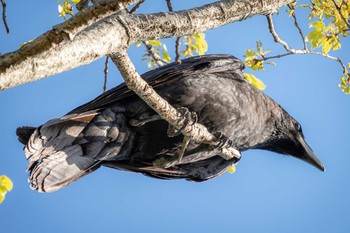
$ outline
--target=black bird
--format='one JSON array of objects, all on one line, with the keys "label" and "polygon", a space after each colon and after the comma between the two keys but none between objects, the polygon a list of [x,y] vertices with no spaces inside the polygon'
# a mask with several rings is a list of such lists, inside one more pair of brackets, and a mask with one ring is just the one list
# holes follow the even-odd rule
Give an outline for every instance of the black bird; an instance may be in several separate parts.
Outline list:
[{"label": "black bird", "polygon": [[[102,166],[135,172],[158,178],[169,179],[184,178],[191,181],[204,181],[215,177],[223,173],[233,164],[237,162],[237,158],[224,160],[212,146],[192,141],[188,145],[182,159],[177,160],[184,136],[167,137],[168,125],[123,83],[63,116],[49,121],[37,128],[31,127],[19,127],[16,132],[20,141],[24,144],[26,157],[29,161],[28,169],[31,188],[43,192],[51,192],[61,188]],[[234,147],[240,151],[251,149],[262,149],[289,155],[303,160],[324,171],[324,167],[312,151],[305,141],[300,124],[295,120],[280,106],[270,98],[247,82],[242,73],[244,66],[241,61],[230,55],[207,55],[185,59],[179,64],[172,63],[146,73],[141,76],[164,98],[176,108],[185,108],[197,115],[199,123],[203,124],[211,132],[219,132],[232,140]]]}]

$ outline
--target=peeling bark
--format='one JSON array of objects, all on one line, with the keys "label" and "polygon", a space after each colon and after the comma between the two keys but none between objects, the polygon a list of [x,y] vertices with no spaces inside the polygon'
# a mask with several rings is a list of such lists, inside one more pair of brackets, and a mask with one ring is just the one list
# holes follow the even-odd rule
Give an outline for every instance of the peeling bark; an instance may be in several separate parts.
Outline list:
[{"label": "peeling bark", "polygon": [[120,0],[118,1],[103,1],[95,6],[94,10],[90,7],[84,9],[66,22],[57,26],[39,37],[32,42],[27,44],[17,51],[0,56],[0,91],[56,74],[87,64],[105,55],[125,51],[134,41],[175,37],[201,32],[233,22],[238,21],[261,14],[268,14],[289,3],[294,0],[224,0],[188,10],[174,12],[142,15],[133,15],[118,13],[113,14],[137,1],[135,0]]}]

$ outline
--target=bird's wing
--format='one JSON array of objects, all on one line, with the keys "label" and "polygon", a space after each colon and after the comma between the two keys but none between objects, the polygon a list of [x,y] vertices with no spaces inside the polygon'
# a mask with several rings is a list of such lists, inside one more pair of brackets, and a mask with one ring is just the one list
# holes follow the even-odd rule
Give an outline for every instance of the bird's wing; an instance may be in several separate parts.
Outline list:
[{"label": "bird's wing", "polygon": [[[155,89],[174,82],[187,76],[196,75],[197,72],[204,73],[216,73],[241,70],[244,69],[244,64],[238,59],[231,55],[216,54],[214,55],[208,55],[193,57],[182,60],[181,64],[172,63],[151,71],[144,73],[141,77],[145,80]],[[104,109],[105,107],[124,99],[135,95],[135,93],[127,87],[125,83],[123,83],[118,86],[109,90],[91,101],[69,112],[68,114]]]}]

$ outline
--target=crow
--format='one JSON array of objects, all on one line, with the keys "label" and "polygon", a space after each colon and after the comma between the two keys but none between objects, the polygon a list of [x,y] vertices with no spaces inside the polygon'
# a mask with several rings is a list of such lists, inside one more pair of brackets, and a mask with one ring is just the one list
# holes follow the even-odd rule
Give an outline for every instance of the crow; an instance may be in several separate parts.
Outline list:
[{"label": "crow", "polygon": [[[133,92],[123,83],[61,117],[53,119],[38,127],[19,127],[16,131],[19,141],[25,145],[24,151],[29,162],[27,169],[31,188],[40,192],[50,192],[55,191],[69,184],[103,166],[134,172],[161,179],[178,179],[182,178],[192,181],[204,181],[218,176],[225,172],[229,167],[238,162],[238,158],[226,159],[219,155],[215,147],[191,140],[185,149],[182,159],[178,159],[184,136],[182,134],[169,136],[170,128],[167,122],[161,118]],[[240,60],[230,55],[219,54],[193,57],[185,59],[180,64],[172,63],[146,73],[141,76],[166,100],[175,108],[189,110],[191,116],[213,133],[218,133],[228,138],[234,147],[240,152],[250,149],[262,149],[293,156],[309,163],[322,171],[324,167],[305,141],[300,124],[294,119],[278,104],[262,92],[247,82],[242,72],[244,65]]]}]

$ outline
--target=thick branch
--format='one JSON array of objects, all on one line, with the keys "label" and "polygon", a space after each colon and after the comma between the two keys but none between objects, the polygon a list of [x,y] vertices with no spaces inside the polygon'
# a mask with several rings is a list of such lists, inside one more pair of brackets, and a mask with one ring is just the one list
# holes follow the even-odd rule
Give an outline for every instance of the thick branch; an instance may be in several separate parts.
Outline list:
[{"label": "thick branch", "polygon": [[[125,82],[129,89],[133,90],[137,95],[141,98],[154,110],[159,114],[159,116],[167,121],[176,128],[182,128],[186,122],[179,120],[180,113],[165,100],[154,91],[152,87],[148,85],[146,81],[142,79],[140,75],[137,72],[133,64],[128,56],[125,51],[116,55],[111,55],[112,61],[115,63],[124,79]],[[217,145],[221,141],[213,135],[202,125],[198,123],[191,122],[183,129],[183,134],[187,136],[196,141],[205,143],[211,145]],[[235,157],[240,158],[240,154],[237,150],[232,147],[223,147],[220,152],[222,156],[226,159],[230,159]]]},{"label": "thick branch", "polygon": [[[274,11],[283,5],[293,2],[293,0],[251,0],[247,1],[237,0],[224,0],[189,10],[173,12],[144,15],[114,14],[87,27],[77,27],[84,30],[76,34],[76,29],[69,23],[56,27],[15,52],[0,56],[0,91],[19,85],[23,84],[66,71],[79,66],[88,64],[97,59],[107,54],[124,51],[132,43],[139,40],[147,40],[157,38],[166,38],[182,36],[204,31],[260,14],[267,14]],[[78,22],[79,20],[73,19],[91,8],[90,7],[83,10],[73,17],[71,22]],[[137,1],[129,0],[119,1],[124,3],[123,7]],[[61,30],[63,28],[68,30]]]}]

